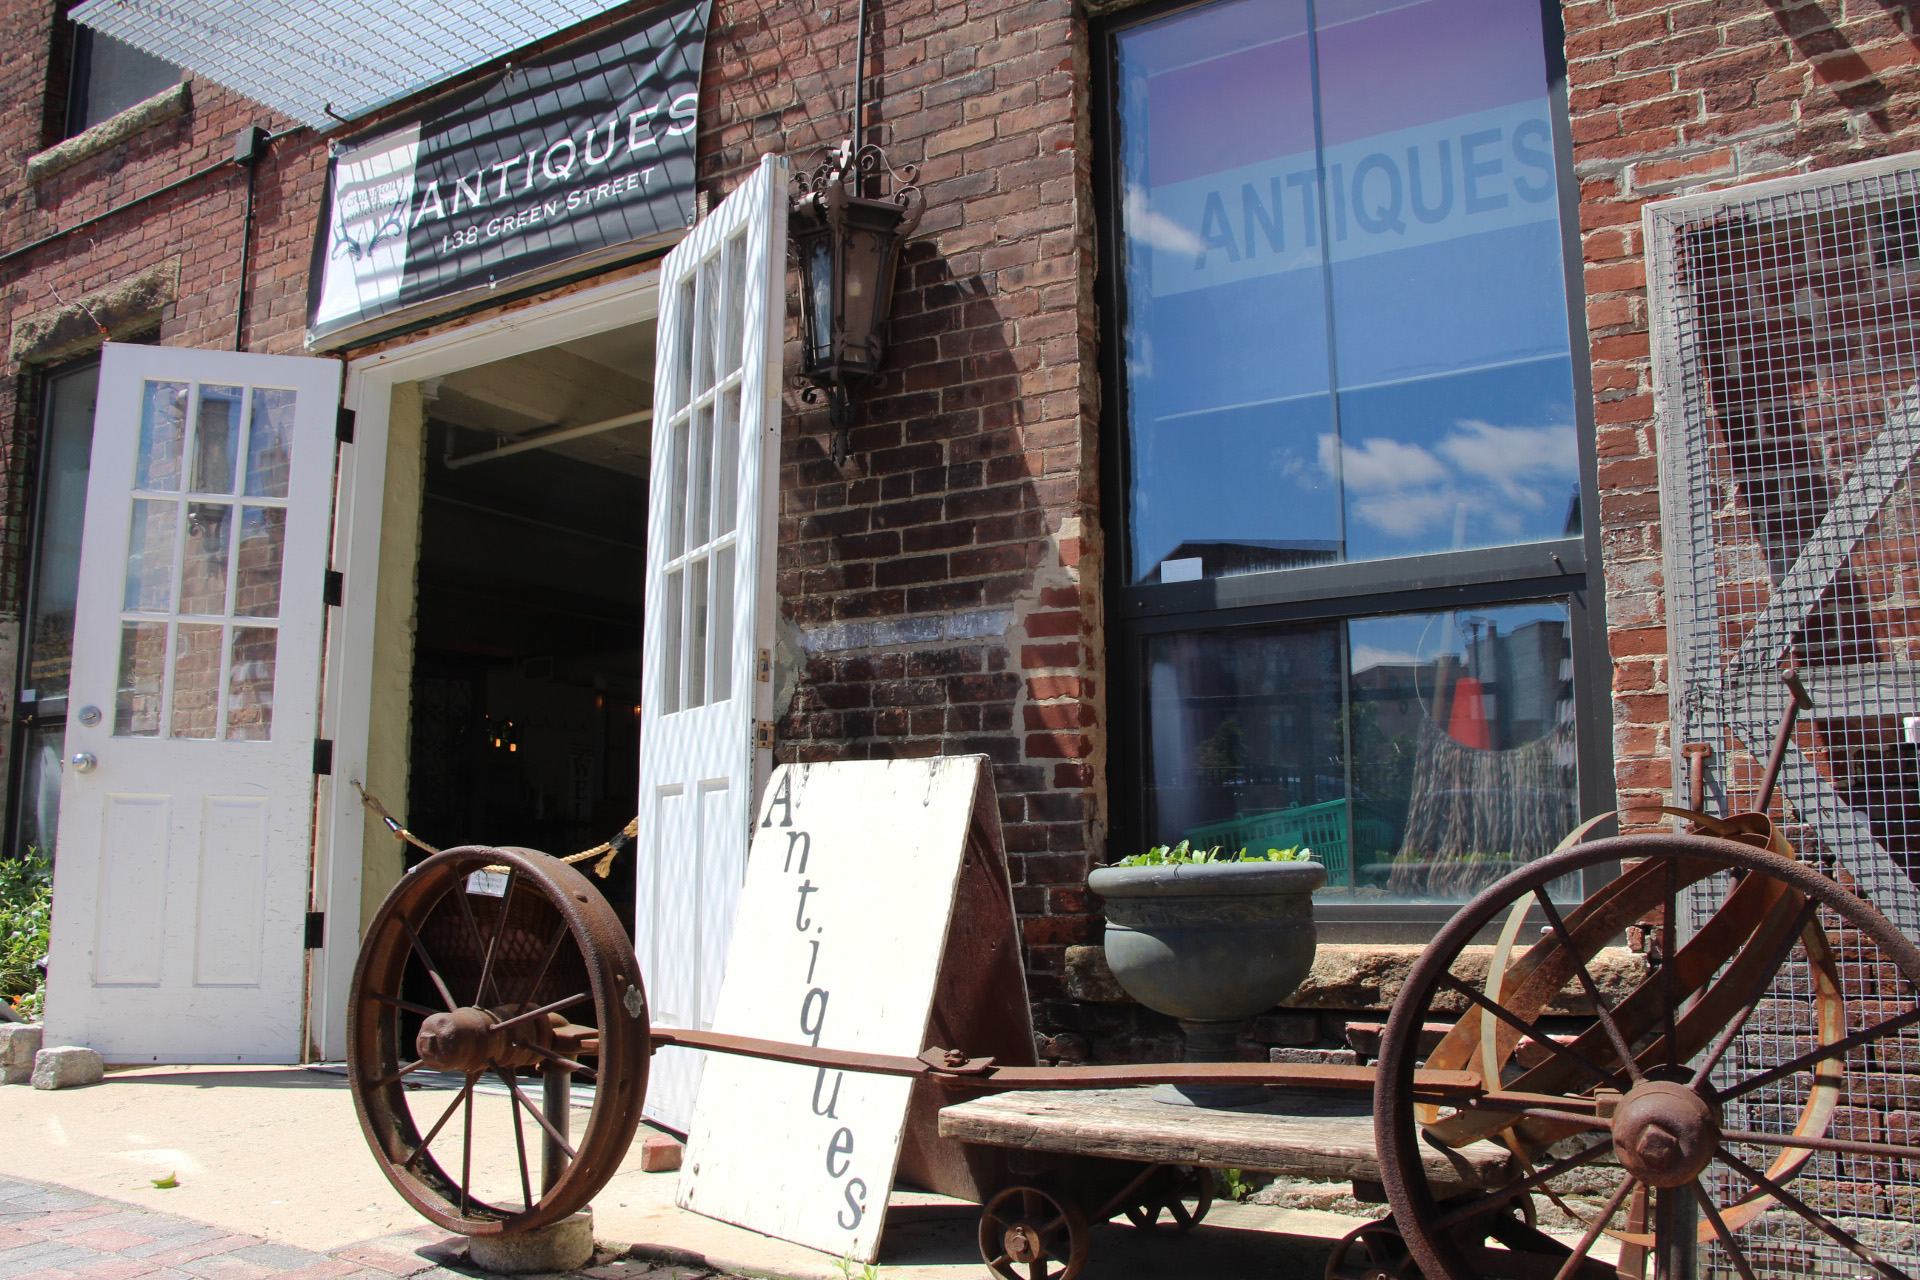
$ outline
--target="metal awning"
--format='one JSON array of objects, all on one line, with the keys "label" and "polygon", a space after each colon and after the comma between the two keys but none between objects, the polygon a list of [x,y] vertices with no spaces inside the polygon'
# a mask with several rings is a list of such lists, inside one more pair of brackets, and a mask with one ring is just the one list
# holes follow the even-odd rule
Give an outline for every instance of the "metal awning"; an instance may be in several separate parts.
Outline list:
[{"label": "metal awning", "polygon": [[376,3],[371,0],[87,0],[69,13],[73,20],[175,64],[320,130],[331,128],[616,7],[621,0],[455,0],[451,3],[416,0]]}]

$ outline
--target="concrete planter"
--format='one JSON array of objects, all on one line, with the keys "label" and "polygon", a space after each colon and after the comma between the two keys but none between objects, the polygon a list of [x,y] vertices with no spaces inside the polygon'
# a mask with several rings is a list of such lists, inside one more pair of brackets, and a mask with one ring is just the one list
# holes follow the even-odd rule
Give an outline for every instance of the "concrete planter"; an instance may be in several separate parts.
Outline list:
[{"label": "concrete planter", "polygon": [[[1098,868],[1089,877],[1089,887],[1106,901],[1106,959],[1120,987],[1143,1005],[1179,1019],[1186,1035],[1187,1061],[1233,1062],[1237,1030],[1244,1021],[1285,999],[1311,970],[1317,941],[1310,895],[1326,881],[1325,867],[1315,862],[1248,862]],[[1237,1106],[1266,1101],[1269,1095],[1262,1087],[1158,1086],[1154,1095],[1162,1101],[1186,1105]]]}]

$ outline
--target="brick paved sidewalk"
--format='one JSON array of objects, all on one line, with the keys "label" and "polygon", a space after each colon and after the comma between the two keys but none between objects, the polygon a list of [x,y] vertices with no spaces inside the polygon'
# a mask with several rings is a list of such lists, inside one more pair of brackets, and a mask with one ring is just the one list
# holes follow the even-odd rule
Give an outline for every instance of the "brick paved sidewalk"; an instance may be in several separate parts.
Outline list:
[{"label": "brick paved sidewalk", "polygon": [[[0,1176],[0,1280],[421,1280],[467,1280],[487,1274],[467,1265],[464,1239],[423,1223],[419,1228],[319,1254],[62,1187]],[[588,1269],[571,1275],[596,1280],[704,1280],[717,1274],[706,1269],[611,1253],[603,1249]]]}]

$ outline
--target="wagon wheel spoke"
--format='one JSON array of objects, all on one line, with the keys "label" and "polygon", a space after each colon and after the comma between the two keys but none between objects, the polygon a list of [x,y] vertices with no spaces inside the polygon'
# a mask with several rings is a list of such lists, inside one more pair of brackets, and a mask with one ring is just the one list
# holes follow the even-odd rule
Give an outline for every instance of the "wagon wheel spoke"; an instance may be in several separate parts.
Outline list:
[{"label": "wagon wheel spoke", "polygon": [[1612,1008],[1600,991],[1577,948],[1557,908],[1552,902],[1543,885],[1535,888],[1533,892],[1548,920],[1551,929],[1572,962],[1583,990],[1593,1005],[1596,1013],[1623,1067],[1636,1083],[1644,1082],[1646,1077],[1614,1018]]},{"label": "wagon wheel spoke", "polygon": [[473,1087],[473,1080],[469,1079],[466,1085],[461,1089],[426,1135],[401,1167],[410,1170],[422,1155],[426,1153],[431,1143],[469,1094]]},{"label": "wagon wheel spoke", "polygon": [[1541,1032],[1534,1025],[1448,973],[1442,975],[1439,981],[1441,986],[1462,996],[1556,1055],[1571,1062],[1608,1085],[1625,1092],[1629,1085],[1616,1073],[1605,1070],[1585,1055]]},{"label": "wagon wheel spoke", "polygon": [[1889,1280],[1913,1280],[1907,1273],[1887,1262],[1846,1230],[1733,1153],[1723,1148],[1716,1153],[1716,1157],[1781,1204],[1792,1210]]},{"label": "wagon wheel spoke", "polygon": [[1743,1280],[1757,1280],[1757,1276],[1704,1184],[1696,1178],[1691,1185],[1697,1202],[1708,1219]]},{"label": "wagon wheel spoke", "polygon": [[425,1065],[425,1060],[421,1058],[377,1080],[371,1087],[375,1089],[383,1088],[402,1079]]},{"label": "wagon wheel spoke", "polygon": [[463,1142],[460,1207],[461,1217],[466,1215],[470,1199],[473,1122],[473,1108],[474,1085],[478,1078],[479,1072],[468,1076],[467,1086],[463,1092],[465,1103],[463,1122]]},{"label": "wagon wheel spoke", "polygon": [[[481,956],[489,949],[482,938],[471,906],[470,897],[466,884],[462,882],[452,890],[469,935],[475,956]],[[480,980],[476,981],[472,1005],[479,1006],[486,1004],[484,973]]]},{"label": "wagon wheel spoke", "polygon": [[1722,1131],[1722,1140],[1786,1148],[1845,1153],[1888,1159],[1920,1161],[1920,1147],[1862,1142],[1852,1140],[1739,1130]]},{"label": "wagon wheel spoke", "polygon": [[1636,1185],[1636,1179],[1629,1176],[1624,1178],[1601,1212],[1587,1227],[1579,1243],[1565,1260],[1555,1276],[1555,1280],[1570,1280],[1580,1269],[1596,1241]]},{"label": "wagon wheel spoke", "polygon": [[567,1068],[571,1071],[583,1074],[597,1082],[597,1072],[578,1062],[533,1044],[528,1043],[519,1046],[546,1060]]},{"label": "wagon wheel spoke", "polygon": [[[509,1097],[509,1109],[513,1120],[518,1169],[525,1208],[529,1210],[533,1207],[533,1198],[531,1194],[530,1176],[520,1110]],[[493,1070],[506,1082],[509,1073],[504,1069],[497,1066]]]},{"label": "wagon wheel spoke", "polygon": [[571,1007],[592,999],[591,993],[579,993],[534,1009],[529,1010],[495,1024],[494,1031],[502,1031],[537,1017]]},{"label": "wagon wheel spoke", "polygon": [[1468,1219],[1504,1204],[1558,1176],[1595,1161],[1611,1151],[1613,1141],[1609,1138],[1571,1156],[1557,1160],[1539,1169],[1526,1178],[1454,1208],[1440,1215],[1433,1224],[1436,1231],[1443,1231]]},{"label": "wagon wheel spoke", "polygon": [[1710,1078],[1712,1072],[1743,1029],[1750,1016],[1771,987],[1774,977],[1790,955],[1817,911],[1818,903],[1810,899],[1803,907],[1793,926],[1767,964],[1755,974],[1755,979],[1738,1011],[1716,1039],[1690,1081],[1689,1088],[1700,1089]]},{"label": "wagon wheel spoke", "polygon": [[475,1003],[484,1003],[484,995],[490,985],[494,986],[496,999],[500,994],[497,982],[492,981],[492,971],[499,943],[507,925],[509,912],[518,879],[513,871],[509,870],[507,883],[501,899],[494,931],[486,946],[479,979],[476,984],[478,995]]},{"label": "wagon wheel spoke", "polygon": [[558,926],[548,946],[543,959],[530,984],[520,995],[513,1007],[524,1009],[535,997],[569,931],[568,923],[563,919]]},{"label": "wagon wheel spoke", "polygon": [[1897,1032],[1920,1021],[1920,1005],[1912,1009],[1826,1045],[1820,1046],[1788,1062],[1762,1072],[1736,1085],[1716,1092],[1722,1102],[1730,1101],[1816,1065],[1826,1059],[1843,1056],[1855,1049]]},{"label": "wagon wheel spoke", "polygon": [[563,1150],[570,1160],[576,1159],[576,1152],[567,1140],[547,1118],[542,1111],[531,1103],[511,1077],[503,1076],[503,1079],[516,1102],[528,1112],[542,1127],[550,1138]]},{"label": "wagon wheel spoke", "polygon": [[383,993],[371,993],[373,999],[388,1006],[424,1016],[432,1016],[439,1011]]},{"label": "wagon wheel spoke", "polygon": [[445,1002],[447,1011],[452,1012],[459,1007],[448,986],[410,921],[402,920],[401,923],[414,952],[426,969],[429,976]]}]

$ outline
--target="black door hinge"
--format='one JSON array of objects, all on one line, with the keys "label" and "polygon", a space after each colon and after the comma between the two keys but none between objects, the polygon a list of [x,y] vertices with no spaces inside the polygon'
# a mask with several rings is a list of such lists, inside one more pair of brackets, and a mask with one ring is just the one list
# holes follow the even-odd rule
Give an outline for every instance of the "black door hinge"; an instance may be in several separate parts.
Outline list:
[{"label": "black door hinge", "polygon": [[325,912],[309,911],[305,918],[305,948],[309,950],[324,948],[324,928]]},{"label": "black door hinge", "polygon": [[314,741],[313,764],[312,773],[321,776],[331,776],[333,769],[333,740],[318,738]]},{"label": "black door hinge", "polygon": [[356,417],[356,411],[343,407],[338,410],[336,425],[336,437],[339,443],[350,444],[354,441]]},{"label": "black door hinge", "polygon": [[344,576],[340,571],[326,570],[322,602],[328,606],[341,606],[343,597]]}]

